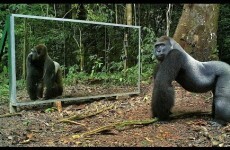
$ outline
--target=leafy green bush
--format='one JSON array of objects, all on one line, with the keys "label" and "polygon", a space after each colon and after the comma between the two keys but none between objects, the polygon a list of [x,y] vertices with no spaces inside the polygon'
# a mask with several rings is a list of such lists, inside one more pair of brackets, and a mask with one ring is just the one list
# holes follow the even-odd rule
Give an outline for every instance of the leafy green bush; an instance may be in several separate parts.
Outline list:
[{"label": "leafy green bush", "polygon": [[154,58],[153,51],[153,45],[156,39],[156,37],[154,33],[152,28],[143,27],[142,31],[143,33],[143,39],[141,45],[141,52],[142,56],[141,58],[142,66],[141,73],[142,77],[142,81],[148,82],[148,83],[152,81],[150,80],[153,74],[153,70],[155,66],[156,62],[156,59]]},{"label": "leafy green bush", "polygon": [[228,4],[220,4],[220,12],[218,24],[217,40],[219,55],[220,60],[224,61],[230,64],[230,48],[229,50],[230,44],[230,32],[229,27],[230,17],[229,13],[230,9],[230,5]]},{"label": "leafy green bush", "polygon": [[65,79],[64,78],[64,83],[68,85],[69,85],[73,82],[76,82],[77,74],[76,70],[78,66],[76,65],[69,67],[68,72]]},{"label": "leafy green bush", "polygon": [[1,88],[0,93],[0,102],[4,102],[8,101],[9,97],[9,81],[8,74],[8,70],[6,66],[3,66],[3,70],[0,74],[0,79],[1,77],[0,84],[0,90]]},{"label": "leafy green bush", "polygon": [[[97,55],[92,55],[94,56],[90,56],[90,61],[94,63],[91,69],[91,73],[90,74],[83,72],[77,72],[77,66],[75,65],[69,68],[68,74],[67,75],[65,79],[65,83],[68,84],[79,82],[83,82],[82,83],[86,82],[90,79],[97,79],[102,80],[104,84],[123,85],[136,85],[138,80],[138,65],[128,68],[124,71],[123,68],[123,63],[122,61],[118,62],[112,61],[109,66],[108,71],[106,74],[105,68],[102,67],[103,63],[103,61],[102,57],[97,57]],[[156,62],[155,58],[153,58],[153,42],[154,44],[156,38],[154,33],[152,29],[150,28],[144,27],[142,30],[144,36],[141,45],[141,80],[150,84],[153,73],[153,70],[155,66]]]},{"label": "leafy green bush", "polygon": [[26,80],[22,79],[21,80],[17,80],[16,82],[17,90],[24,90],[26,87]]},{"label": "leafy green bush", "polygon": [[91,62],[92,60],[93,64],[91,71],[91,75],[90,76],[92,77],[96,71],[102,68],[103,62],[102,64],[103,59],[102,61],[103,58],[101,57],[97,57],[97,55],[91,55],[93,56],[89,56]]}]

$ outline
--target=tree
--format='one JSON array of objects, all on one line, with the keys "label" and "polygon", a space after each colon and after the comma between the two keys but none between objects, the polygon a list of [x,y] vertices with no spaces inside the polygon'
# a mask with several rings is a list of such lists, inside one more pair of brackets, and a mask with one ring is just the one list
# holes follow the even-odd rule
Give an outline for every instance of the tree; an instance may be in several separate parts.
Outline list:
[{"label": "tree", "polygon": [[[127,53],[128,39],[128,35],[126,32],[124,35],[124,71],[126,71],[127,67],[127,56],[128,58]],[[132,4],[126,4],[126,11],[127,25],[132,25]]]},{"label": "tree", "polygon": [[217,44],[217,33],[218,23],[219,9],[219,5],[217,4],[184,4],[183,11],[177,27],[173,37],[183,48],[195,58],[201,61],[205,61],[213,59],[217,59],[217,52],[216,54],[217,48],[216,50]]},{"label": "tree", "polygon": [[127,21],[127,25],[132,25],[132,4],[126,4],[126,11]]},{"label": "tree", "polygon": [[26,79],[26,59],[27,55],[26,57],[27,51],[29,49],[28,44],[29,46],[28,39],[28,34],[27,21],[25,17],[24,22],[24,35],[25,39],[24,37],[23,53],[22,51],[23,55],[22,53],[23,57],[23,61],[22,66],[23,64],[22,69],[22,78],[25,79]]},{"label": "tree", "polygon": [[168,8],[166,12],[166,19],[167,23],[166,30],[166,35],[169,36],[170,27],[171,21],[172,7],[174,5],[170,4],[169,3]]}]

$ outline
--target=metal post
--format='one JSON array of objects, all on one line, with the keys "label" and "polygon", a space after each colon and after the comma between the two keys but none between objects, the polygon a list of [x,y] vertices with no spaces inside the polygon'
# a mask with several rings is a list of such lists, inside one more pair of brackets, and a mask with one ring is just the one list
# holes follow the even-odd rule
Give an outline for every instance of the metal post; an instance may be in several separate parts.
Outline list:
[{"label": "metal post", "polygon": [[10,103],[9,102],[10,108],[10,113],[16,112],[16,106],[14,106],[12,105],[16,103],[16,79],[15,62],[15,42],[14,25],[14,17],[11,15],[9,15],[7,20],[9,21],[8,34],[8,43],[9,47],[8,52],[8,59],[9,77],[9,87],[10,91],[9,95]]}]

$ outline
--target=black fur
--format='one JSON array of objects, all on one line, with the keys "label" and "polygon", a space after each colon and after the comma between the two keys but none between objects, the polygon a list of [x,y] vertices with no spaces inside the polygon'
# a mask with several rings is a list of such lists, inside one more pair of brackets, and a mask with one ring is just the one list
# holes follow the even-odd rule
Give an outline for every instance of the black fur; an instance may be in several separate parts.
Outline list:
[{"label": "black fur", "polygon": [[213,118],[217,121],[224,122],[230,122],[230,66],[226,63],[219,61],[200,62],[196,60],[184,51],[184,50],[176,41],[171,38],[166,36],[162,36],[155,44],[154,53],[159,62],[157,72],[154,78],[154,87],[152,95],[152,109],[153,117],[157,117],[161,120],[165,120],[168,119],[171,113],[171,109],[174,104],[174,90],[172,85],[172,81],[177,81],[182,87],[188,91],[192,92],[201,93],[206,92],[212,90],[213,94],[213,99],[212,114]]},{"label": "black fur", "polygon": [[59,64],[51,59],[48,54],[47,49],[45,45],[40,44],[34,47],[27,57],[27,75],[26,79],[27,83],[27,91],[31,100],[35,100],[43,97],[43,90],[45,86],[46,88],[44,98],[45,99],[50,99],[62,95],[63,90],[62,75],[62,71]]}]

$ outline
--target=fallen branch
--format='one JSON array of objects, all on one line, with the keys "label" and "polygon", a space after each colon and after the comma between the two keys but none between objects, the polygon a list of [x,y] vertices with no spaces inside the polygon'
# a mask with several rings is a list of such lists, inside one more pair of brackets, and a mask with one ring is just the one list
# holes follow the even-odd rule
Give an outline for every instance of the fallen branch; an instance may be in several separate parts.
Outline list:
[{"label": "fallen branch", "polygon": [[108,110],[113,108],[115,106],[111,106],[109,107],[108,107],[104,109],[102,109],[94,113],[83,115],[75,115],[68,118],[65,118],[58,121],[59,122],[69,122],[71,120],[79,120],[89,117],[91,117],[103,112],[104,111]]},{"label": "fallen branch", "polygon": [[99,133],[103,131],[105,131],[113,129],[118,129],[118,130],[123,127],[133,125],[147,125],[158,121],[158,119],[156,118],[152,118],[154,119],[142,120],[133,120],[120,122],[114,123],[104,126],[98,128],[93,130],[89,131],[79,134],[73,135],[72,138],[75,139],[80,138],[85,136],[94,134]]},{"label": "fallen branch", "polygon": [[129,125],[147,125],[155,122],[159,120],[156,118],[152,118],[154,119],[142,120],[133,120],[121,122],[115,123],[115,127],[119,129],[120,128],[122,128]]},{"label": "fallen branch", "polygon": [[19,113],[9,113],[1,115],[0,114],[0,118],[9,117],[19,115],[21,116],[23,114]]},{"label": "fallen branch", "polygon": [[[73,135],[72,138],[75,139],[80,138],[85,136],[94,134],[99,133],[103,131],[114,129],[120,130],[118,129],[122,128],[126,126],[135,125],[146,125],[151,124],[158,121],[158,118],[152,118],[154,119],[142,120],[132,120],[120,122],[114,123],[104,126],[98,128],[93,130],[89,131],[79,134]],[[207,114],[211,114],[208,112],[197,112],[195,113],[188,113],[184,114],[184,113],[179,114],[181,113],[174,115],[172,115],[172,118],[176,118],[188,115],[193,115],[200,114],[198,115],[203,114],[201,115]]]}]

